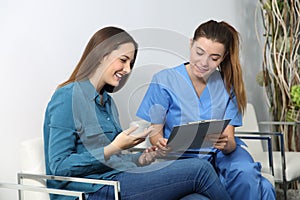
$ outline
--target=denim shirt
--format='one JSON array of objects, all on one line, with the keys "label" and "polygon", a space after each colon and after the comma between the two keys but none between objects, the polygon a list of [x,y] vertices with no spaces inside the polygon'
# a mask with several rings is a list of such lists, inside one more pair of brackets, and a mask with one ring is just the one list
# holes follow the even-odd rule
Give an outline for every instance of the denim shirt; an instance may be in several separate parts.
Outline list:
[{"label": "denim shirt", "polygon": [[[104,160],[104,147],[110,143],[122,130],[119,122],[117,109],[111,97],[105,92],[103,93],[102,104],[100,104],[100,97],[90,81],[84,81],[71,83],[55,91],[46,109],[44,124],[44,147],[46,167],[46,173],[50,175],[54,175],[100,179],[112,179],[114,175],[120,172],[137,167],[137,161],[140,154],[120,154],[112,155],[109,160]],[[95,192],[103,186],[83,183],[48,181],[47,186],[53,188],[60,188],[69,189],[87,192]],[[59,197],[53,194],[50,199],[75,199],[72,197]]]}]

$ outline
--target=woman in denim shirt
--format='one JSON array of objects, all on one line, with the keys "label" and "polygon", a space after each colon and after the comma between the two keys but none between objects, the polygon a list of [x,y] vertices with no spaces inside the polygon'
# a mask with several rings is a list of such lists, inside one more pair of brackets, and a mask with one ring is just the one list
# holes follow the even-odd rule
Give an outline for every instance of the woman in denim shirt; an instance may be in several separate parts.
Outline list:
[{"label": "woman in denim shirt", "polygon": [[[108,93],[118,91],[125,83],[134,64],[138,49],[138,45],[130,35],[122,29],[114,27],[107,27],[96,32],[87,45],[79,62],[69,79],[58,86],[47,107],[45,115],[44,128],[44,141],[46,165],[46,174],[51,175],[56,175],[97,179],[116,180],[120,182],[121,194],[121,199],[182,199],[230,199],[210,163],[199,159],[188,159],[150,164],[154,161],[157,154],[157,146],[150,147],[142,153],[132,154],[125,154],[121,151],[128,149],[144,141],[146,136],[152,131],[151,127],[139,134],[132,134],[137,127],[132,127],[124,131],[121,130],[116,106]],[[88,200],[99,199],[113,199],[113,188],[109,186],[69,182],[60,182],[52,180],[47,182],[48,187],[84,191]],[[75,198],[52,195],[51,199],[73,199]]]}]

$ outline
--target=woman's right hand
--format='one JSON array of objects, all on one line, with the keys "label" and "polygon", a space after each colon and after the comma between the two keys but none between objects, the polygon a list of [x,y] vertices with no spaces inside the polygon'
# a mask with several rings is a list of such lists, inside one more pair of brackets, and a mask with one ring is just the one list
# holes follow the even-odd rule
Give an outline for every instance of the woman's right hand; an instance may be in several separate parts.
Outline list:
[{"label": "woman's right hand", "polygon": [[123,150],[125,150],[133,147],[144,141],[145,141],[146,137],[150,134],[153,129],[153,127],[151,126],[145,129],[144,130],[143,132],[136,134],[131,134],[139,127],[134,126],[125,130],[116,136],[116,137],[109,145],[105,147],[104,151],[105,157],[107,160],[112,155]]},{"label": "woman's right hand", "polygon": [[139,144],[144,141],[145,141],[146,137],[151,133],[152,129],[152,127],[145,128],[144,131],[136,134],[131,134],[139,127],[134,126],[127,129],[122,132],[113,140],[112,145],[113,145],[121,150],[125,150],[133,147]]}]

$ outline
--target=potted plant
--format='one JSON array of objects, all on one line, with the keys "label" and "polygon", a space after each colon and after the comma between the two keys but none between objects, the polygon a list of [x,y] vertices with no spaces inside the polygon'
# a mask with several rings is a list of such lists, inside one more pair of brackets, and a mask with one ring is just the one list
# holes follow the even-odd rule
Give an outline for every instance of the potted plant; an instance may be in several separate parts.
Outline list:
[{"label": "potted plant", "polygon": [[[299,15],[300,11],[300,5],[299,0],[259,0],[259,4],[261,12],[264,31],[263,58],[262,72],[258,74],[257,79],[260,84],[265,87],[266,94],[271,115],[274,121],[300,121],[299,115],[300,78],[299,74],[300,70],[300,19]],[[286,149],[300,151],[296,141],[300,135],[296,133],[290,134],[291,128],[286,126],[279,126],[277,130],[285,133]]]}]

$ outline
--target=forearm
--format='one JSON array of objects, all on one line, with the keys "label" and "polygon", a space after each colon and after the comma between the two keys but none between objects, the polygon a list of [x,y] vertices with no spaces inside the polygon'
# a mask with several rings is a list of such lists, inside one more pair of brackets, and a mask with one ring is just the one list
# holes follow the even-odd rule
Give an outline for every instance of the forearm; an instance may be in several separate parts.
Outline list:
[{"label": "forearm", "polygon": [[161,137],[162,138],[163,138],[162,134],[157,134],[155,135],[150,137],[149,140],[150,138],[150,143],[155,146]]},{"label": "forearm", "polygon": [[105,160],[109,160],[111,156],[120,152],[122,150],[114,145],[112,144],[114,143],[110,143],[110,144],[104,147],[104,156]]},{"label": "forearm", "polygon": [[101,173],[110,170],[106,164],[105,163],[103,153],[103,148],[99,148],[99,149],[89,151],[80,153],[81,154],[75,153],[61,154],[54,157],[50,157],[49,163],[50,171],[51,169],[51,174],[55,175],[68,176],[76,176],[80,177],[89,174],[96,173],[94,172]]},{"label": "forearm", "polygon": [[223,149],[221,149],[224,154],[228,154],[235,150],[236,146],[236,144],[234,134],[234,128],[235,130],[234,126],[230,125],[228,125],[223,132],[222,135],[225,135],[227,139],[226,139],[227,141],[223,147]]},{"label": "forearm", "polygon": [[156,145],[159,140],[159,139],[163,138],[163,124],[150,124],[153,126],[153,130],[154,130],[150,135],[149,140],[150,138],[150,142],[152,145]]}]

